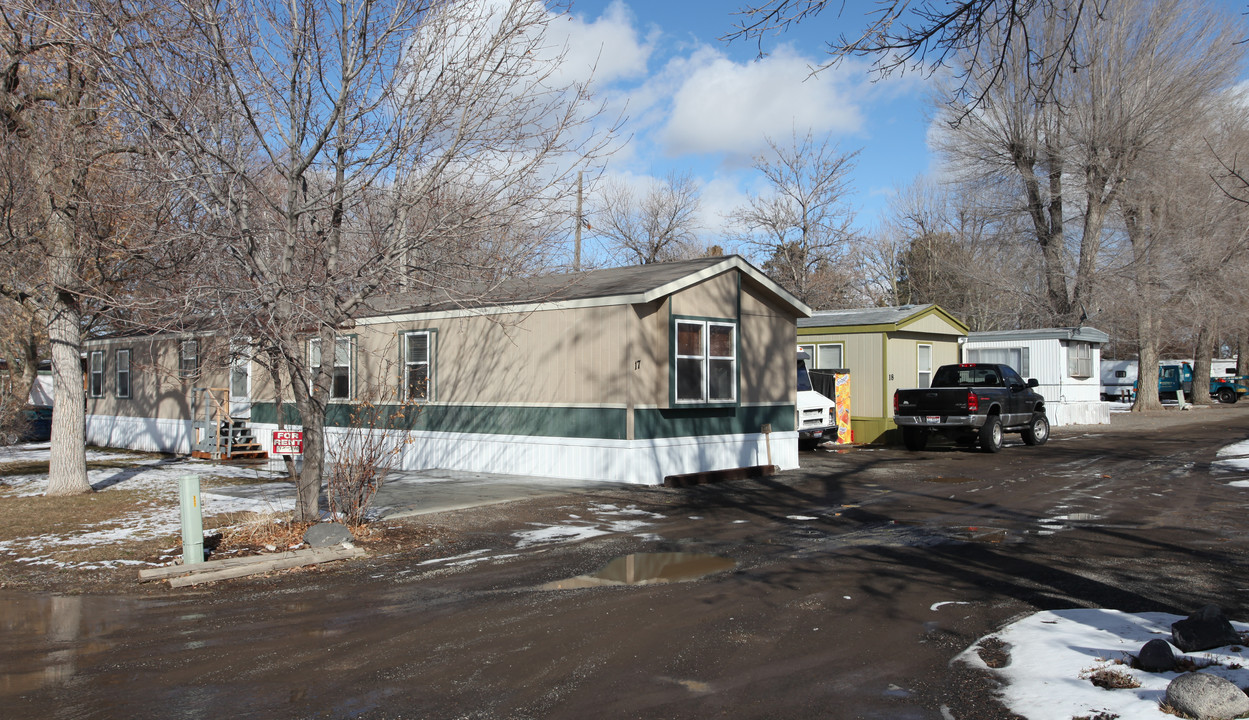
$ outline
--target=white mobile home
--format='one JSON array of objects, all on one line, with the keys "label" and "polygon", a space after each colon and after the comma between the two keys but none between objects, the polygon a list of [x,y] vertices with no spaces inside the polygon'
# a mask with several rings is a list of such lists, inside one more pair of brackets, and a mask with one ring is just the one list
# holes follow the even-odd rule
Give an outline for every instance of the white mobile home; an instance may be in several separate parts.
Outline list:
[{"label": "white mobile home", "polygon": [[1094,424],[1109,423],[1109,405],[1101,398],[1100,347],[1110,339],[1105,332],[1087,327],[1067,327],[969,333],[961,354],[965,362],[995,362],[1009,365],[1026,378],[1036,378],[1039,383],[1038,391],[1046,398],[1047,415],[1051,425]]}]

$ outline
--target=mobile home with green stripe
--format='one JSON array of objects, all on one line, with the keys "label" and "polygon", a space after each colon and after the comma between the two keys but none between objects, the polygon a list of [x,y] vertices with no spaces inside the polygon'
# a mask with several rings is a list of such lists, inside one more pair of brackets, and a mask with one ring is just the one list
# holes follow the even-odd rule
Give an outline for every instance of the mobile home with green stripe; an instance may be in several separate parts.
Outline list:
[{"label": "mobile home with green stripe", "polygon": [[815,369],[848,369],[850,374],[851,422],[854,443],[893,442],[896,428],[893,422],[892,396],[895,389],[928,387],[932,372],[941,365],[960,362],[960,345],[968,335],[969,327],[936,304],[924,304],[860,309],[819,311],[797,320],[798,344],[812,356]]},{"label": "mobile home with green stripe", "polygon": [[[326,420],[328,442],[346,441],[366,405],[402,454],[399,465],[406,469],[435,468],[656,484],[670,476],[771,464],[787,469],[798,466],[793,349],[797,320],[812,310],[739,256],[728,256],[531,278],[503,284],[482,301],[429,303],[400,294],[379,297],[340,332],[332,352],[308,342],[308,364],[333,363],[331,398]],[[139,353],[134,339],[92,341],[87,354],[98,353],[98,393],[88,393],[88,442],[178,452],[192,449],[197,402],[193,386],[212,382],[230,390],[230,415],[245,420],[256,441],[267,450],[278,423],[277,397],[267,371],[229,347],[245,347],[243,340],[167,336],[144,339]],[[299,429],[292,399],[282,402],[284,427]],[[124,343],[129,370],[123,382],[115,366]],[[198,379],[178,378],[178,362],[188,371],[199,362]],[[205,348],[215,344],[220,356],[212,360]],[[186,358],[193,338],[199,358]],[[115,391],[119,382],[127,384],[125,398]]]}]

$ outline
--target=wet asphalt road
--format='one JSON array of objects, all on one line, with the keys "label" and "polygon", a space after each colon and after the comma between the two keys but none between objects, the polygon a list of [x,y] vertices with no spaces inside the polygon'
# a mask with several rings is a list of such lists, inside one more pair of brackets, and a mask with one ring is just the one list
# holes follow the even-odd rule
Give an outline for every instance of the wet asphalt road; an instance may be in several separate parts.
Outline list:
[{"label": "wet asphalt road", "polygon": [[[437,520],[460,533],[452,549],[377,557],[333,568],[141,597],[41,597],[0,595],[0,716],[7,718],[866,718],[983,720],[1013,717],[993,697],[992,680],[950,659],[1009,621],[1037,610],[1082,607],[1187,613],[1206,603],[1222,605],[1233,619],[1249,618],[1245,508],[1249,493],[1209,466],[1219,448],[1249,437],[1249,408],[1236,406],[1178,428],[1060,433],[1039,449],[1012,443],[996,456],[943,446],[921,453],[882,449],[803,453],[803,469],[768,479],[679,490],[649,488],[528,501],[450,514]],[[737,567],[692,582],[548,591],[540,586],[600,569],[614,558],[636,552],[691,552],[733,558]],[[514,533],[559,523],[614,529],[579,542],[526,544]]]}]

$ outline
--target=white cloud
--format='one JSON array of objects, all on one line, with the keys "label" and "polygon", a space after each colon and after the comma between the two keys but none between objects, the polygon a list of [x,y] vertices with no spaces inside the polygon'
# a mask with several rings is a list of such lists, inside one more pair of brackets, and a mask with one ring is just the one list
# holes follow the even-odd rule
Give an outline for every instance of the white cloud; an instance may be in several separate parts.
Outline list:
[{"label": "white cloud", "polygon": [[841,73],[830,69],[811,76],[812,61],[783,47],[768,57],[750,62],[735,62],[716,49],[703,47],[689,57],[671,61],[666,73],[683,78],[673,97],[670,115],[661,135],[667,154],[708,153],[753,154],[765,146],[765,137],[787,137],[793,132],[804,133],[809,130],[816,134],[858,132],[863,124],[863,115]]},{"label": "white cloud", "polygon": [[596,84],[607,84],[622,80],[635,79],[645,75],[649,59],[655,46],[658,31],[652,31],[647,38],[641,39],[632,13],[624,3],[616,0],[595,20],[587,20],[583,15],[571,14],[552,21],[548,35],[554,45],[566,47],[566,53],[560,69],[568,81],[585,81],[593,74]]}]

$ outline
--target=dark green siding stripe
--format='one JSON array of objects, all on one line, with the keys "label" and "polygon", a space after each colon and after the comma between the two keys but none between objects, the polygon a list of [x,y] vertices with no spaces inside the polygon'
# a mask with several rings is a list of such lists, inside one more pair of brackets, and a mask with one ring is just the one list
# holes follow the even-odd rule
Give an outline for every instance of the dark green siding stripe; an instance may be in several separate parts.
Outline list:
[{"label": "dark green siding stripe", "polygon": [[636,439],[642,439],[758,433],[764,423],[770,423],[774,432],[792,432],[795,428],[795,406],[791,405],[776,406],[757,406],[710,408],[635,409],[634,427]]},{"label": "dark green siding stripe", "polygon": [[[397,405],[377,406],[375,423],[368,423],[358,406],[346,404],[332,404],[327,409],[326,426],[345,427],[354,424],[370,424],[388,429],[406,429],[424,431],[621,440],[626,438],[626,410],[621,408],[529,407],[451,405],[429,405],[407,408]],[[257,423],[276,423],[276,407],[274,403],[257,403],[252,406],[251,421]],[[293,403],[283,403],[286,424],[299,425],[298,413]]]}]

